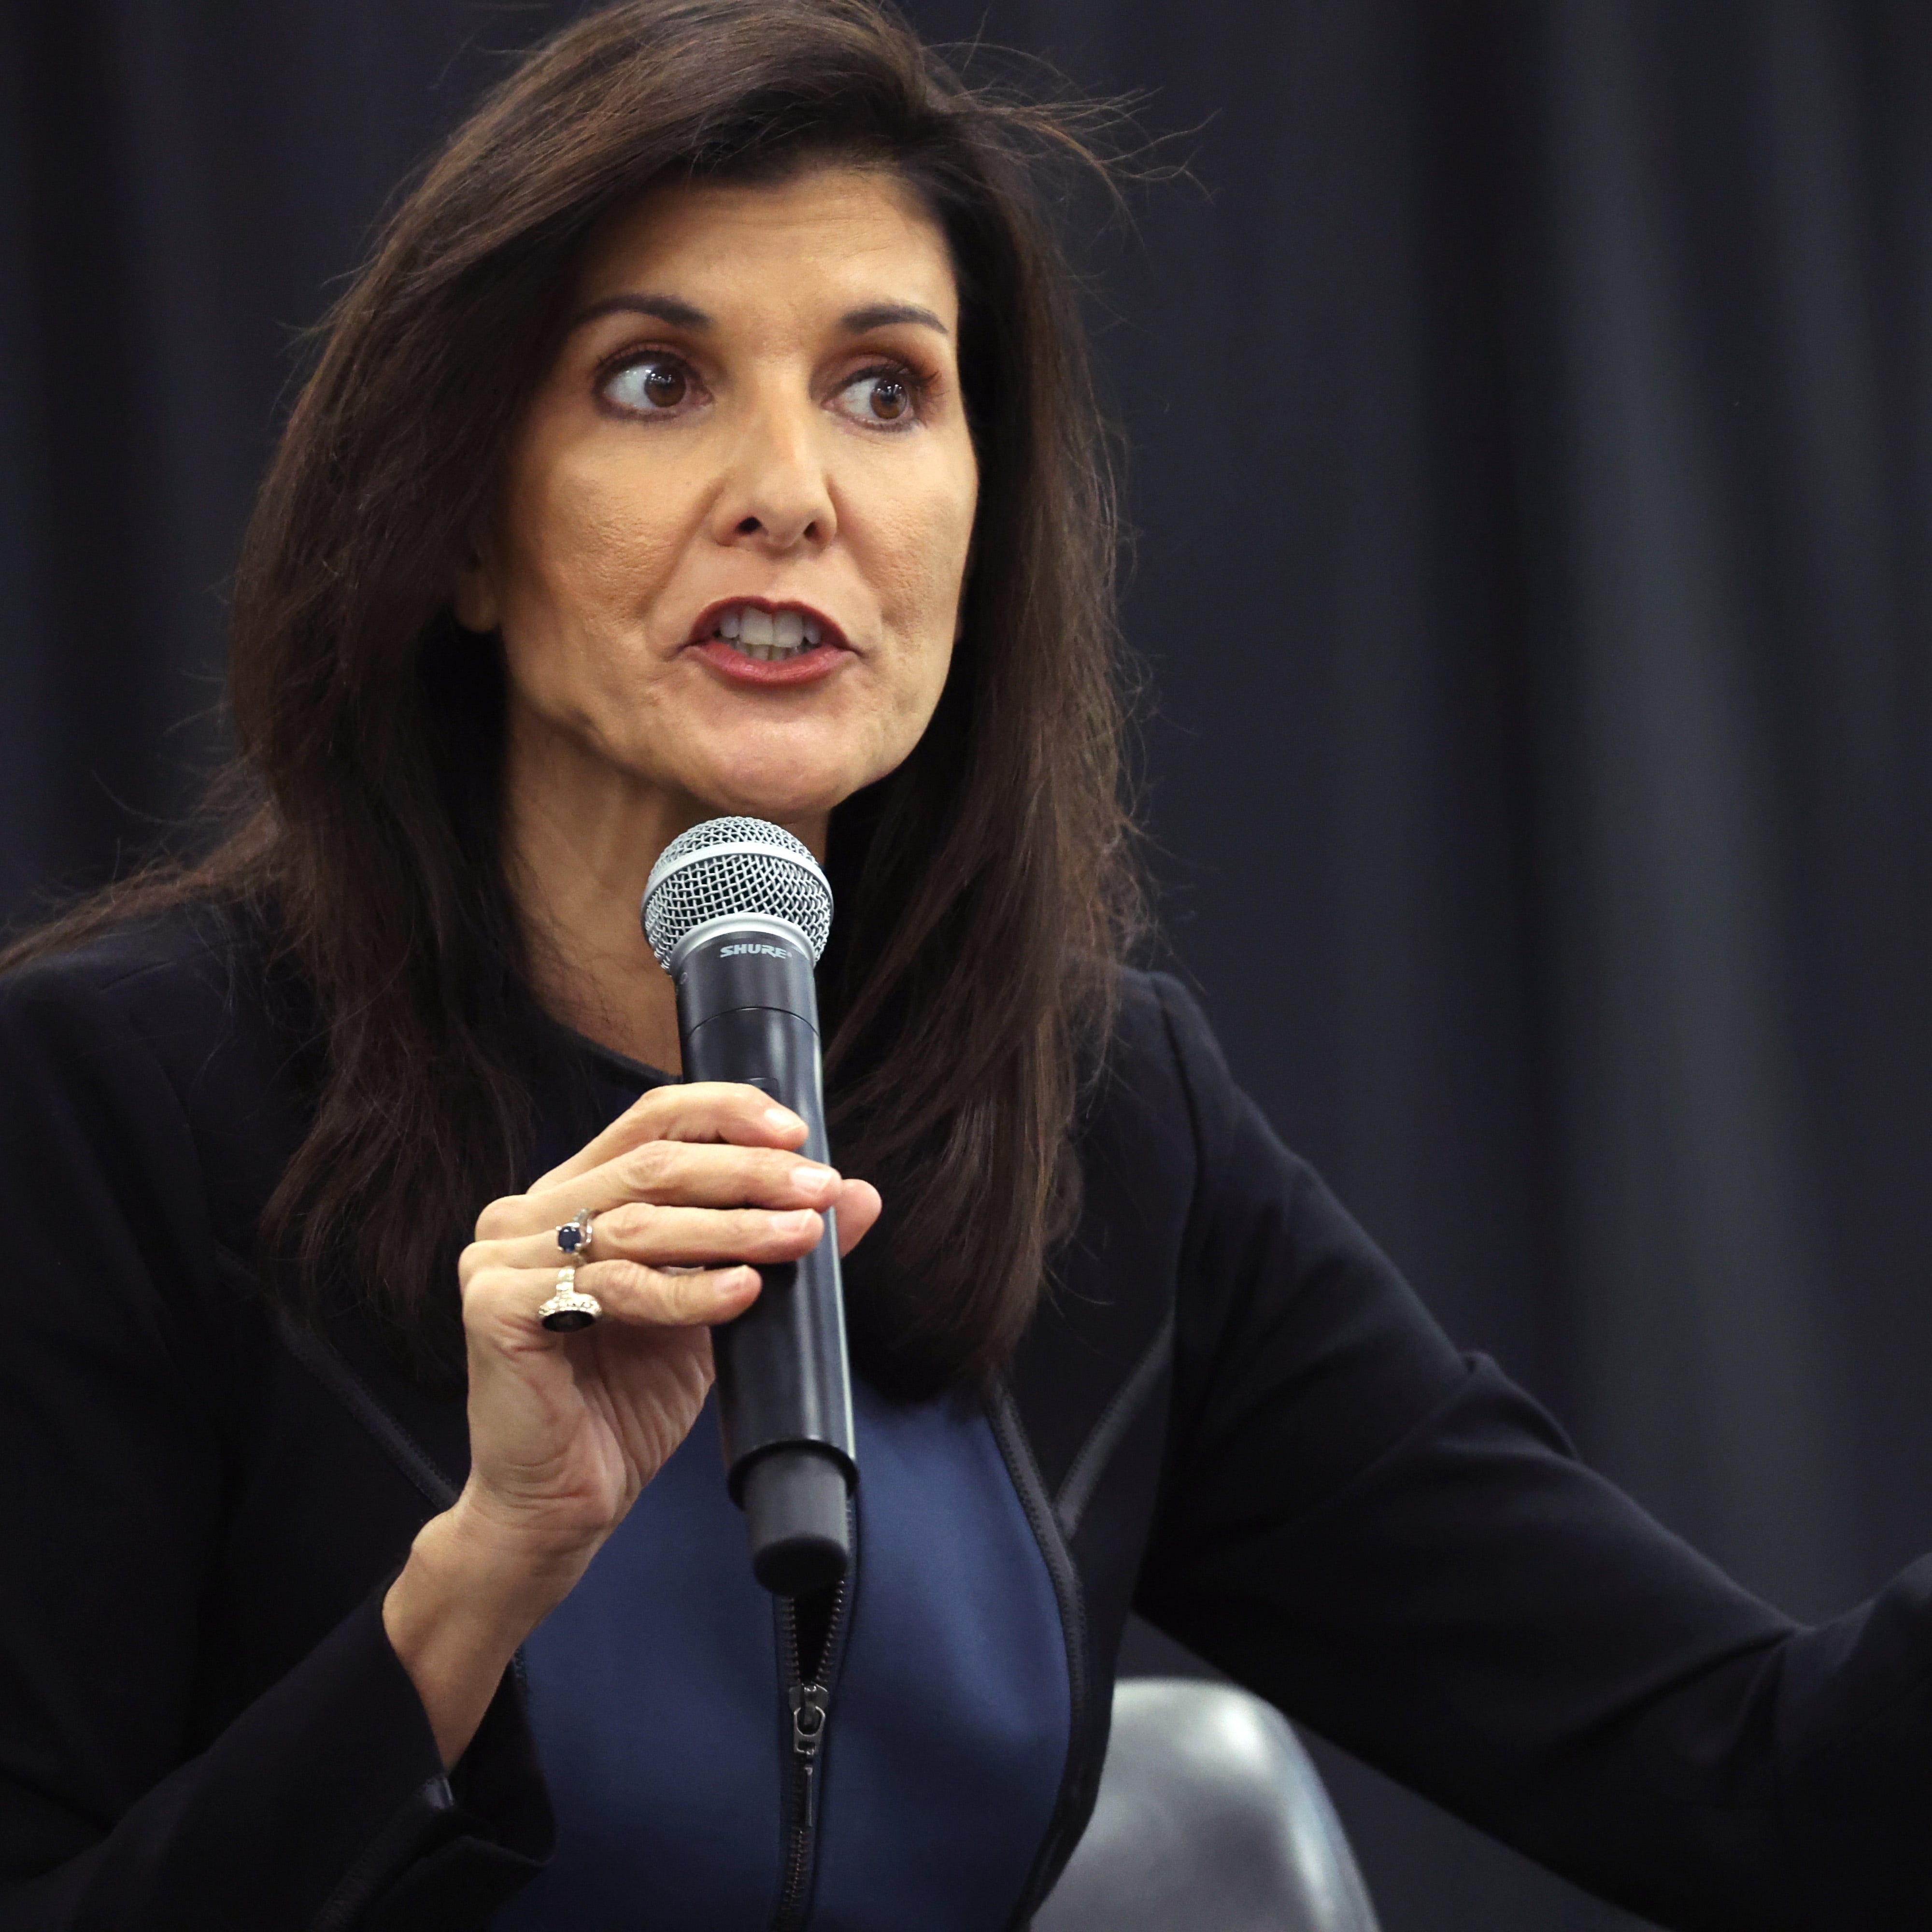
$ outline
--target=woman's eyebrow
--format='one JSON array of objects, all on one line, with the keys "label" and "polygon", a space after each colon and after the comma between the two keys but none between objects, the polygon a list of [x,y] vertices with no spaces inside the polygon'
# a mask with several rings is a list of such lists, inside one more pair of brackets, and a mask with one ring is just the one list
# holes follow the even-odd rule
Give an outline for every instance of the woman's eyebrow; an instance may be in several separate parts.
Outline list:
[{"label": "woman's eyebrow", "polygon": [[[674,296],[625,292],[606,298],[586,307],[572,318],[569,327],[573,331],[611,313],[631,313],[652,317],[675,328],[699,333],[713,326],[713,317],[694,305]],[[911,324],[928,328],[946,337],[950,332],[939,316],[928,308],[914,304],[881,302],[848,311],[840,318],[840,327],[845,333],[856,334],[896,324]]]},{"label": "woman's eyebrow", "polygon": [[573,316],[568,327],[573,331],[607,314],[627,312],[654,317],[670,326],[695,332],[711,328],[713,318],[692,304],[672,296],[628,293],[614,296],[592,304]]},{"label": "woman's eyebrow", "polygon": [[910,304],[880,303],[849,311],[841,318],[841,326],[846,332],[856,334],[894,324],[910,323],[928,327],[945,336],[950,333],[938,315],[926,308]]}]

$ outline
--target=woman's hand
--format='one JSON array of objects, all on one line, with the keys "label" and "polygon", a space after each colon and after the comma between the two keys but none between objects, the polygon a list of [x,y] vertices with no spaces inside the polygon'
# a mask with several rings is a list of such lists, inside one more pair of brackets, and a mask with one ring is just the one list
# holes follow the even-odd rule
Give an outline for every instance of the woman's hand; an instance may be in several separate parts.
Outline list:
[{"label": "woman's hand", "polygon": [[[836,1209],[841,1252],[848,1251],[878,1216],[877,1190],[796,1155],[805,1124],[752,1087],[712,1084],[655,1088],[580,1152],[520,1195],[490,1203],[460,1263],[469,1363],[472,1472],[458,1503],[425,1526],[385,1603],[385,1626],[428,1711],[446,1765],[461,1755],[514,1650],[562,1597],[693,1424],[713,1378],[709,1327],[741,1313],[759,1292],[754,1263],[800,1258],[822,1238],[825,1210]],[[564,1335],[544,1330],[537,1313],[565,1264],[555,1230],[584,1210],[594,1219],[593,1240],[575,1285],[602,1304],[603,1317],[590,1328]]]}]

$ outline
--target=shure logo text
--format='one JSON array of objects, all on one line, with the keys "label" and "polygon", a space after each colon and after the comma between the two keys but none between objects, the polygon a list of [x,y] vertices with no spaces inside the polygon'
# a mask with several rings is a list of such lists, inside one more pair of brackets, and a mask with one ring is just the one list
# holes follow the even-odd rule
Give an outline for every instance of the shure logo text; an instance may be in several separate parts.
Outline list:
[{"label": "shure logo text", "polygon": [[758,943],[742,943],[727,945],[721,948],[719,957],[724,958],[746,955],[754,955],[784,959],[791,957],[790,952],[785,948]]}]

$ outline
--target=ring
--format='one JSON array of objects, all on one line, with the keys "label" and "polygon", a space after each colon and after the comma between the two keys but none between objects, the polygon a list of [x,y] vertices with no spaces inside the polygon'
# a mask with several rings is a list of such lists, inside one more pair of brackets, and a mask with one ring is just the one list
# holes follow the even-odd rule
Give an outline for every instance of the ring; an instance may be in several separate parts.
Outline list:
[{"label": "ring", "polygon": [[589,1253],[592,1238],[592,1220],[588,1210],[580,1210],[572,1220],[558,1227],[554,1232],[556,1247],[573,1265]]},{"label": "ring", "polygon": [[574,1284],[576,1268],[572,1264],[560,1270],[554,1291],[536,1311],[542,1326],[554,1332],[569,1332],[587,1328],[598,1320],[602,1313],[601,1304],[595,1297],[577,1291]]}]

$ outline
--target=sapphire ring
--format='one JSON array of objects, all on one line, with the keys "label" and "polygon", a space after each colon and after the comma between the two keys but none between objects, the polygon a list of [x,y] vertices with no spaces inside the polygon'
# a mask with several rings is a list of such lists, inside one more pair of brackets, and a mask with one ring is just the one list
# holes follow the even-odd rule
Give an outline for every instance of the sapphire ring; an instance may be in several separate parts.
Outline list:
[{"label": "sapphire ring", "polygon": [[588,1256],[592,1239],[592,1220],[587,1210],[580,1210],[572,1220],[558,1227],[554,1232],[556,1246],[568,1265],[577,1265]]}]

